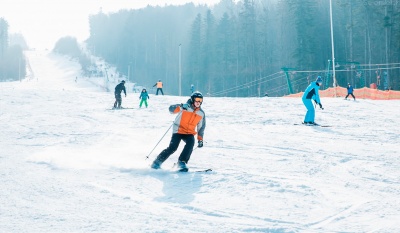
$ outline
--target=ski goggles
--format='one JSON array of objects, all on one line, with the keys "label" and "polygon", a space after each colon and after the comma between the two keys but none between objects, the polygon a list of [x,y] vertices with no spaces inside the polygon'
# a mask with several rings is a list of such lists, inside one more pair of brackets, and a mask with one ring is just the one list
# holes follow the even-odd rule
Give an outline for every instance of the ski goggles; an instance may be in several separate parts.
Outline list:
[{"label": "ski goggles", "polygon": [[197,102],[202,103],[203,101],[203,99],[201,98],[196,98],[195,97],[194,102]]}]

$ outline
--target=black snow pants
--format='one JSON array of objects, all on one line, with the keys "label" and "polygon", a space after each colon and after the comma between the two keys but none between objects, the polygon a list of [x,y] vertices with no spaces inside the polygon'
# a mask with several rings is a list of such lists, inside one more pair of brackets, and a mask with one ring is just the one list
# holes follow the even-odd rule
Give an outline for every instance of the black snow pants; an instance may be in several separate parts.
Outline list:
[{"label": "black snow pants", "polygon": [[172,136],[169,146],[165,149],[157,156],[157,160],[161,162],[161,163],[165,161],[172,154],[176,151],[179,145],[181,140],[185,142],[186,144],[183,149],[179,157],[179,160],[188,163],[189,160],[192,153],[195,142],[195,140],[194,135],[190,134],[182,134],[174,133]]},{"label": "black snow pants", "polygon": [[119,108],[121,107],[122,99],[121,94],[119,94],[115,93],[115,99],[116,99],[114,104],[114,108]]}]

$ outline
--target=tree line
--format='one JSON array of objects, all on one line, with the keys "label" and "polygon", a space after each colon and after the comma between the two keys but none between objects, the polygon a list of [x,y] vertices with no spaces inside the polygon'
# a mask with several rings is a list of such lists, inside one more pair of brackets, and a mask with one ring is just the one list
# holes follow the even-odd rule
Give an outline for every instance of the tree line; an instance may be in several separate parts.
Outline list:
[{"label": "tree line", "polygon": [[191,84],[204,93],[213,96],[260,96],[267,92],[271,96],[280,96],[294,92],[303,91],[305,87],[319,75],[324,78],[324,89],[334,84],[332,69],[336,70],[336,85],[345,86],[349,83],[358,88],[375,83],[382,89],[400,89],[400,5],[399,1],[361,0],[332,0],[332,15],[335,55],[335,65],[332,61],[332,49],[330,25],[330,10],[329,1],[313,0],[244,0],[236,2],[232,0],[222,0],[214,6],[188,4],[180,6],[147,7],[139,10],[123,10],[110,14],[98,13],[89,17],[90,35],[86,42],[88,47],[93,54],[103,57],[107,62],[116,66],[119,72],[126,75],[129,80],[149,87],[159,79],[164,82],[167,93],[178,94],[181,83],[183,95],[189,94]]},{"label": "tree line", "polygon": [[22,36],[18,34],[13,35],[9,35],[8,30],[9,26],[7,21],[3,18],[0,18],[0,81],[10,81],[21,80],[26,74],[26,61],[24,57],[23,50],[27,48],[26,43]]}]

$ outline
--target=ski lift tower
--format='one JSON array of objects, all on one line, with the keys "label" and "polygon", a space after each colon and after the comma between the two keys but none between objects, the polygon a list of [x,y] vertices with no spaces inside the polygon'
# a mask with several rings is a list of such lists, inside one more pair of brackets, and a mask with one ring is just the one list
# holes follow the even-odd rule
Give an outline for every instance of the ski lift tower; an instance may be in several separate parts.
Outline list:
[{"label": "ski lift tower", "polygon": [[331,61],[329,58],[328,62],[326,75],[325,82],[324,86],[326,87],[330,87],[329,86],[331,75],[330,67],[331,65]]},{"label": "ski lift tower", "polygon": [[289,93],[289,94],[293,94],[292,86],[291,83],[290,78],[288,72],[292,70],[297,70],[293,68],[284,67],[280,68],[285,72],[287,82]]}]

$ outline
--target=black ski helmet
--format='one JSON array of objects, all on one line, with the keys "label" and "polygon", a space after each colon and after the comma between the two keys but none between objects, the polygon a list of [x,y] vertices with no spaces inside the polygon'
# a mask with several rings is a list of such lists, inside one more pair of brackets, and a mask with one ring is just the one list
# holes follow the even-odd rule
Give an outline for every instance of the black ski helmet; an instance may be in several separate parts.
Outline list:
[{"label": "black ski helmet", "polygon": [[191,100],[193,104],[195,102],[195,98],[199,98],[203,99],[203,96],[201,92],[197,91],[193,92],[191,95]]},{"label": "black ski helmet", "polygon": [[125,83],[125,80],[122,80],[121,83]]}]

